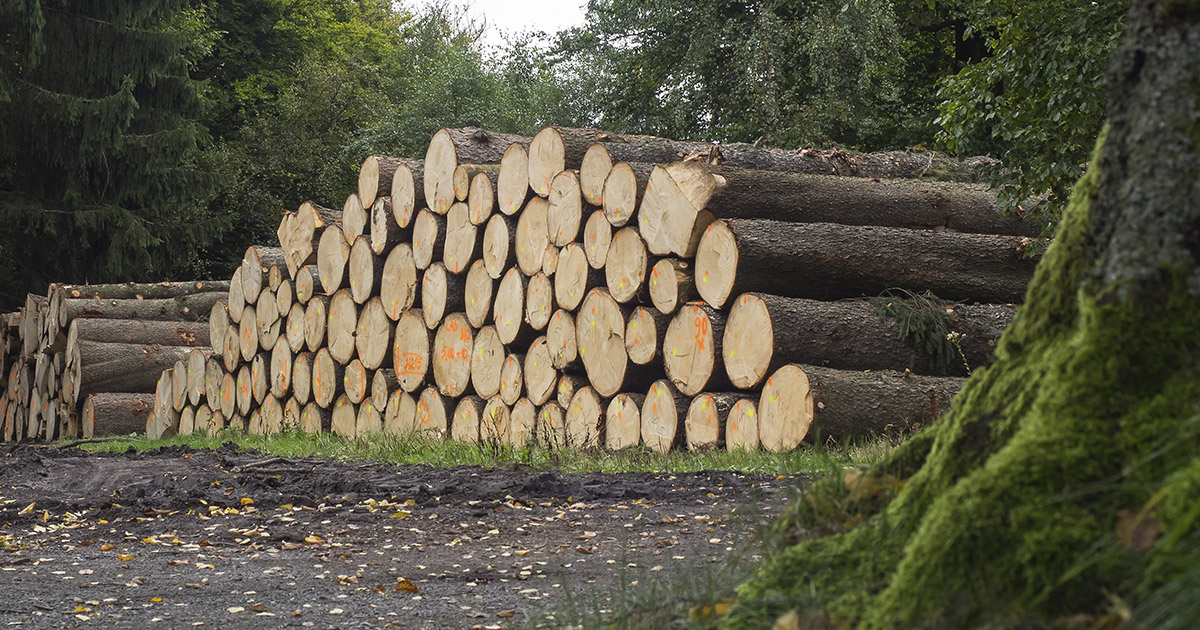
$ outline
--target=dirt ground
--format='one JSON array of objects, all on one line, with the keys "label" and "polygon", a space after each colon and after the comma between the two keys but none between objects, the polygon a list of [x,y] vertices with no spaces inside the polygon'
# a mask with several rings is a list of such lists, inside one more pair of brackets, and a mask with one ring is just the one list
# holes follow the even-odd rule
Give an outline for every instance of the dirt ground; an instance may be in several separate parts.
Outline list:
[{"label": "dirt ground", "polygon": [[741,536],[784,505],[797,479],[721,472],[686,474],[568,474],[464,467],[442,468],[347,463],[303,458],[273,458],[227,446],[212,452],[173,447],[144,453],[94,454],[73,450],[18,446],[0,454],[0,625],[36,627],[175,628],[505,628],[532,612],[571,597],[587,602],[624,581],[663,579],[731,554]]}]

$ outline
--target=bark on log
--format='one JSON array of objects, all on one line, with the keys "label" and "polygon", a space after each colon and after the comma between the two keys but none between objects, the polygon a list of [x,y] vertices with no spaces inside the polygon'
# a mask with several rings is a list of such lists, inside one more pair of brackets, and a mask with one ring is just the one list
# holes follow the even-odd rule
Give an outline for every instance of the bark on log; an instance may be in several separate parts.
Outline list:
[{"label": "bark on log", "polygon": [[195,322],[206,321],[215,303],[229,295],[221,292],[209,292],[186,295],[174,298],[148,300],[126,299],[69,299],[65,301],[64,306],[68,321],[81,318],[90,319],[115,319],[183,322]]},{"label": "bark on log", "polygon": [[[229,281],[206,280],[200,281],[149,283],[127,283],[88,285],[59,285],[66,299],[168,299],[197,293],[228,292],[232,286]],[[60,316],[59,320],[62,325],[69,323]]]},{"label": "bark on log", "polygon": [[90,341],[110,343],[137,343],[151,345],[205,347],[210,345],[210,331],[207,325],[202,323],[111,319],[77,319],[71,322],[67,338],[66,348],[67,356],[74,356],[74,348],[81,341]]},{"label": "bark on log", "polygon": [[84,439],[96,437],[123,435],[143,432],[146,428],[147,418],[154,409],[154,393],[131,394],[127,393],[102,393],[88,396],[83,405],[82,428]]},{"label": "bark on log", "polygon": [[719,308],[732,296],[747,292],[783,293],[787,296],[827,300],[878,294],[892,287],[917,292],[928,290],[943,299],[1006,303],[1020,302],[1037,261],[1021,254],[1030,241],[1017,237],[824,224],[795,224],[764,220],[735,219],[713,223],[704,236],[696,261],[697,288],[705,301]]},{"label": "bark on log", "polygon": [[144,393],[154,391],[160,375],[165,371],[173,368],[176,362],[186,359],[190,348],[183,346],[168,346],[95,342],[81,339],[76,347],[78,352],[74,358],[79,373],[74,400],[83,400],[84,396],[95,393],[123,392],[128,393]]}]

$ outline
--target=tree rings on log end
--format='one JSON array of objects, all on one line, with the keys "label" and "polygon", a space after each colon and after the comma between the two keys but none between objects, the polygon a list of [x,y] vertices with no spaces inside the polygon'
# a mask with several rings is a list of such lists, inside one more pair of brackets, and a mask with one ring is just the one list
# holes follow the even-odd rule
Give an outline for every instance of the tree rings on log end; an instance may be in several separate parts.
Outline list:
[{"label": "tree rings on log end", "polygon": [[640,409],[644,400],[644,396],[632,394],[619,394],[610,401],[605,416],[605,445],[608,450],[614,451],[636,446],[640,443],[641,435],[641,414]]},{"label": "tree rings on log end", "polygon": [[759,437],[763,448],[775,452],[788,452],[796,448],[807,434],[813,418],[813,398],[807,374],[799,366],[790,364],[782,367],[768,378],[760,396],[758,407],[759,427]]},{"label": "tree rings on log end", "polygon": [[695,275],[696,290],[705,301],[716,308],[722,308],[728,299],[736,281],[739,259],[738,246],[733,233],[723,221],[715,221],[707,227],[696,252]]}]

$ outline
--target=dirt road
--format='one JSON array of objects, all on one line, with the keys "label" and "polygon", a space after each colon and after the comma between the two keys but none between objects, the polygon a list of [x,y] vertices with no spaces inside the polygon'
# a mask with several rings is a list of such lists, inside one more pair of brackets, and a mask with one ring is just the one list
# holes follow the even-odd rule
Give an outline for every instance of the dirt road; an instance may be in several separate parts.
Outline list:
[{"label": "dirt road", "polygon": [[583,601],[626,580],[668,579],[673,573],[728,555],[748,524],[782,508],[796,479],[722,472],[689,474],[568,474],[475,468],[442,468],[362,464],[239,453],[229,444],[213,452],[171,448],[144,453],[94,454],[71,450],[19,447],[0,453],[0,625],[33,627],[176,628],[502,628],[570,594]]}]

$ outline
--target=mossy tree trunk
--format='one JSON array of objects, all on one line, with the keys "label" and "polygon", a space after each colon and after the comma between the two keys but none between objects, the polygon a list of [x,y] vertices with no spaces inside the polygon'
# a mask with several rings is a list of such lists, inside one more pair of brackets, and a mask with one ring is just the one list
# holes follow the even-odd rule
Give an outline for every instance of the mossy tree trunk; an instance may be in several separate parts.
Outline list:
[{"label": "mossy tree trunk", "polygon": [[954,410],[893,453],[890,459],[861,477],[830,479],[816,485],[778,528],[784,534],[863,519],[855,527],[780,549],[738,593],[740,599],[722,622],[727,628],[768,627],[793,608],[857,628],[960,628],[1039,624],[1080,614],[1099,616],[1128,604],[1141,627],[1162,627],[1200,615],[1194,592],[1200,550],[1200,234],[1200,1],[1134,2],[1124,43],[1111,60],[1109,123],[1086,174],[1077,184],[1056,240],[1040,264],[1025,302],[997,348],[995,364],[976,371],[954,403]]}]

